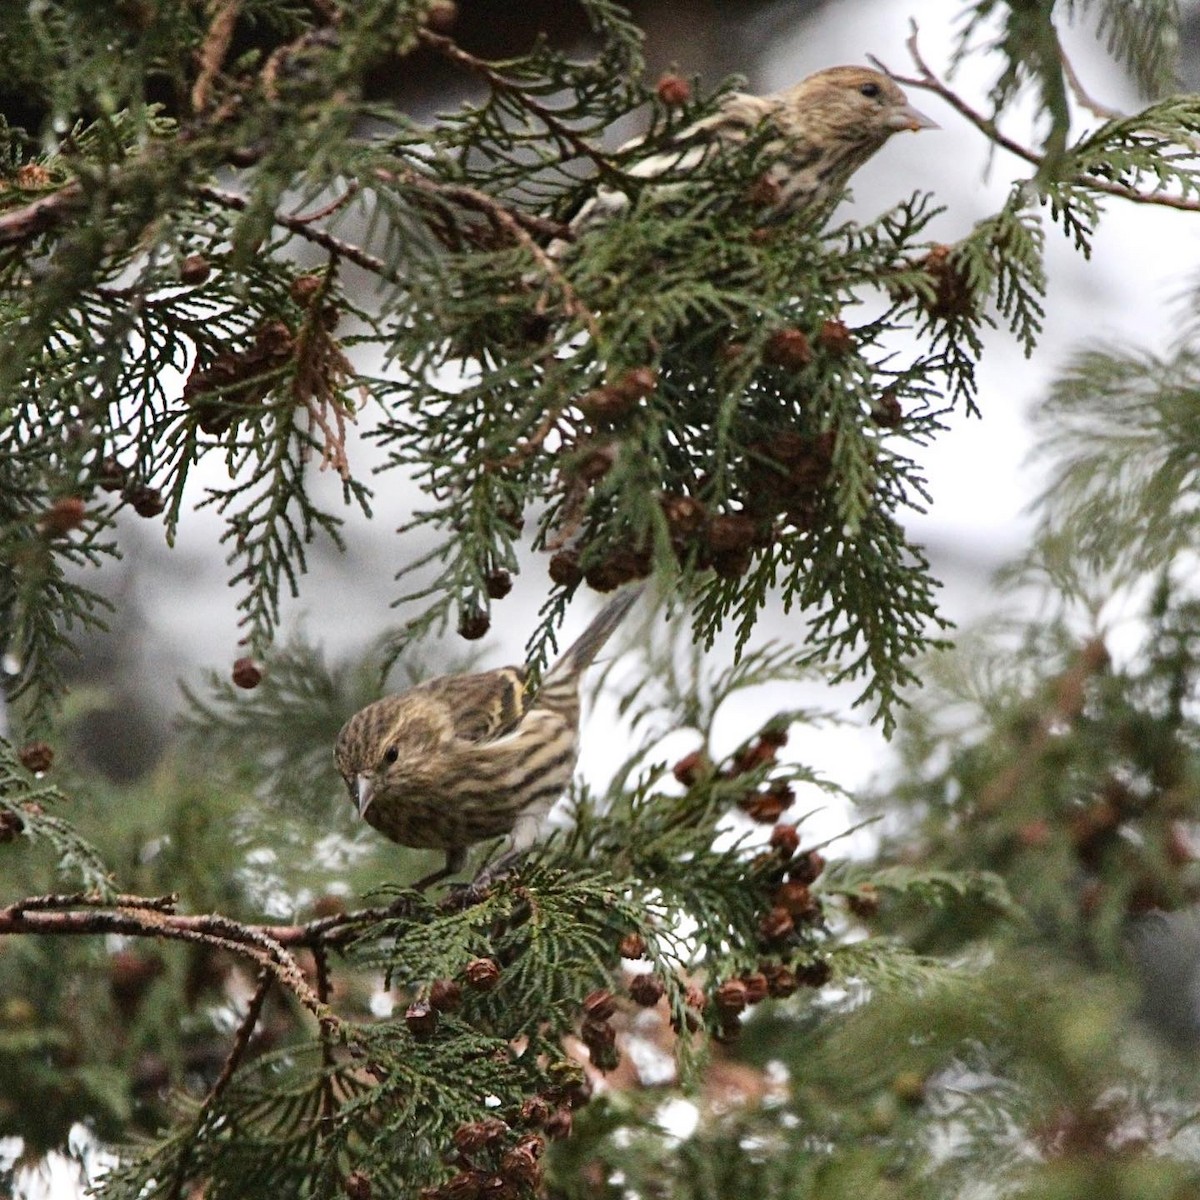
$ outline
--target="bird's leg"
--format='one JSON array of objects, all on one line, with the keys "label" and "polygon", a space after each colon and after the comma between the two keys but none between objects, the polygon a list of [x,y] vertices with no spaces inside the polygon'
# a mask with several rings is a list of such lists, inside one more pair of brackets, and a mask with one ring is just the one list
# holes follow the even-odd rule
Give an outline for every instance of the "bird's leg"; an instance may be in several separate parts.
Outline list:
[{"label": "bird's leg", "polygon": [[444,879],[461,871],[466,857],[466,852],[464,848],[455,848],[446,852],[446,858],[443,867],[425,876],[413,885],[413,890],[423,891]]}]

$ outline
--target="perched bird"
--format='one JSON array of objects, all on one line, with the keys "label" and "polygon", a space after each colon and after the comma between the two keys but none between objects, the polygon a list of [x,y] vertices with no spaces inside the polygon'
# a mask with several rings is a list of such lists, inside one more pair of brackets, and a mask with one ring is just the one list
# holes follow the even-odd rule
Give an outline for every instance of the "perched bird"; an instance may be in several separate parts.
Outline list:
[{"label": "perched bird", "polygon": [[345,723],[335,743],[335,761],[361,817],[389,839],[405,846],[444,850],[446,865],[415,885],[421,889],[460,870],[468,847],[482,840],[507,835],[506,861],[532,844],[548,811],[570,782],[578,752],[579,688],[580,677],[643,591],[641,586],[624,590],[603,608],[580,637],[546,673],[535,696],[526,692],[524,668],[508,667],[477,674],[442,676],[364,707]]},{"label": "perched bird", "polygon": [[[838,199],[851,175],[897,131],[939,128],[936,123],[912,106],[896,82],[876,70],[842,65],[820,71],[782,92],[767,97],[735,92],[726,98],[716,113],[683,129],[673,144],[633,163],[624,172],[635,179],[664,181],[654,186],[656,195],[679,190],[681,180],[714,155],[762,136],[763,161],[769,163],[761,190],[768,213],[777,218],[826,207]],[[616,215],[629,206],[629,195],[606,184],[578,212],[569,224],[575,234]],[[560,256],[568,244],[561,238],[549,246],[551,256]],[[641,139],[636,139],[624,148],[636,148]]]}]

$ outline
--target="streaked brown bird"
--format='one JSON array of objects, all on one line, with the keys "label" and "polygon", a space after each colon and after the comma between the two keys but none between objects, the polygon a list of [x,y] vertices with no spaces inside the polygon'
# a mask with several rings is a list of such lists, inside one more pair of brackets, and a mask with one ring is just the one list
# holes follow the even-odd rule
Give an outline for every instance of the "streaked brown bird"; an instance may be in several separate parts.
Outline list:
[{"label": "streaked brown bird", "polygon": [[389,839],[408,847],[444,850],[446,865],[415,885],[421,889],[461,870],[468,847],[480,841],[506,835],[509,845],[499,861],[509,861],[533,843],[548,812],[570,782],[578,753],[579,685],[582,675],[645,588],[639,585],[622,591],[602,609],[583,633],[545,675],[535,696],[526,691],[526,670],[513,666],[477,674],[441,676],[367,706],[350,718],[337,735],[335,761],[361,817]]},{"label": "streaked brown bird", "polygon": [[[762,190],[769,214],[777,218],[828,207],[839,198],[851,175],[898,131],[937,129],[937,124],[910,104],[897,83],[879,71],[855,66],[838,66],[817,72],[792,87],[774,95],[730,94],[714,114],[682,130],[671,147],[659,150],[624,169],[634,179],[664,179],[655,189],[657,196],[677,190],[688,175],[712,156],[746,143],[752,137],[763,136],[762,156],[768,163]],[[576,234],[623,211],[630,203],[628,194],[606,184],[581,209],[569,224]],[[548,249],[552,255],[561,255],[567,243],[559,240]],[[636,139],[625,148],[635,148],[641,140]]]}]

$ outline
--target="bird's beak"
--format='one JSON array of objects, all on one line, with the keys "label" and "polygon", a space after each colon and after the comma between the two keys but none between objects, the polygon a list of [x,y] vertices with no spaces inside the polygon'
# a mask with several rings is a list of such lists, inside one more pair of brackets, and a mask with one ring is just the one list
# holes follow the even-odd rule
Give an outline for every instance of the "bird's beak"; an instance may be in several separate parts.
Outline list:
[{"label": "bird's beak", "polygon": [[365,818],[365,814],[370,805],[373,798],[373,790],[371,778],[365,774],[360,774],[356,777],[354,791],[354,798],[360,818]]},{"label": "bird's beak", "polygon": [[909,130],[916,132],[926,129],[935,130],[941,128],[937,123],[910,104],[906,103],[892,111],[887,120],[888,126],[895,131]]}]

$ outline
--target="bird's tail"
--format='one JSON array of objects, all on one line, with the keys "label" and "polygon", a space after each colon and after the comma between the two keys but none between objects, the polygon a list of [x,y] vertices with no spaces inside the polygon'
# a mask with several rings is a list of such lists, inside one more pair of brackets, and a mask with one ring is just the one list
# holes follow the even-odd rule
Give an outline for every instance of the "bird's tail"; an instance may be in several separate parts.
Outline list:
[{"label": "bird's tail", "polygon": [[538,696],[538,704],[554,708],[556,699],[561,692],[564,700],[575,695],[579,676],[591,663],[626,615],[647,588],[643,583],[624,589],[601,610],[581,635],[544,676]]}]

